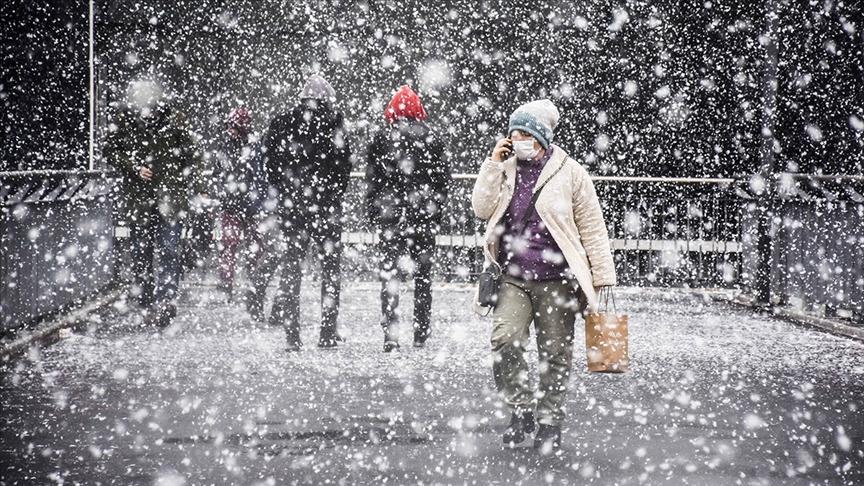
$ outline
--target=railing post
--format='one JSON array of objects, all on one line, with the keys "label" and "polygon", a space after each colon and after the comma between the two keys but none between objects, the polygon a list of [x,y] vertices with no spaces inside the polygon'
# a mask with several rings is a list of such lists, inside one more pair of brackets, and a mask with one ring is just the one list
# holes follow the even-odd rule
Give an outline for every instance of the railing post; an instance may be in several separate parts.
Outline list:
[{"label": "railing post", "polygon": [[771,307],[773,238],[771,233],[775,209],[773,202],[775,197],[775,146],[777,142],[774,136],[776,121],[776,109],[778,62],[777,38],[778,18],[776,0],[766,0],[765,5],[766,34],[762,37],[765,50],[765,68],[763,82],[763,120],[761,154],[761,166],[759,176],[758,204],[757,247],[756,294],[758,306],[767,309]]}]

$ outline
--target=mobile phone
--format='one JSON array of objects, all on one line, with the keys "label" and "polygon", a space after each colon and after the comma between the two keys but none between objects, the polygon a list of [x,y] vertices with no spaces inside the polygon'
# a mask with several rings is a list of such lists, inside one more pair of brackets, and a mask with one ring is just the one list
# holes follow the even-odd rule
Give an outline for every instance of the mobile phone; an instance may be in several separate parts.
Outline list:
[{"label": "mobile phone", "polygon": [[513,155],[513,147],[511,142],[509,142],[504,145],[501,147],[505,149],[501,152],[502,159],[504,159],[508,158]]}]

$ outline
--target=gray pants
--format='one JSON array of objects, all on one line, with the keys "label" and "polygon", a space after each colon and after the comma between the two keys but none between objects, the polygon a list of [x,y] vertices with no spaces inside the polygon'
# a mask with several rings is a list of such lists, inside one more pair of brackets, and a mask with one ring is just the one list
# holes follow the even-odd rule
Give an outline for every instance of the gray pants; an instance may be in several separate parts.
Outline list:
[{"label": "gray pants", "polygon": [[[583,306],[572,283],[562,280],[540,281],[528,281],[505,275],[500,285],[498,305],[494,308],[491,341],[493,356],[493,370],[496,386],[511,411],[519,414],[535,410],[539,424],[560,425],[565,419],[565,401],[572,361],[574,326],[576,316]],[[524,353],[529,336],[529,325],[534,321],[539,358],[539,388],[537,394],[533,392]]]}]

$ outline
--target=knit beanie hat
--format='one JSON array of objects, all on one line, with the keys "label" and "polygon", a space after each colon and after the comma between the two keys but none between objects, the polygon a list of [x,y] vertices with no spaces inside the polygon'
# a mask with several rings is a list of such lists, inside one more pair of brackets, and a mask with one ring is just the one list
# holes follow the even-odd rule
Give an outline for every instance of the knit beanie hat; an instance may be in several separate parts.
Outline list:
[{"label": "knit beanie hat", "polygon": [[393,97],[384,112],[384,116],[388,123],[393,124],[397,118],[408,117],[421,121],[427,116],[417,94],[404,84]]},{"label": "knit beanie hat", "polygon": [[247,110],[243,107],[237,107],[225,118],[225,123],[235,129],[243,135],[247,135],[251,130],[251,117]]},{"label": "knit beanie hat", "polygon": [[521,106],[514,111],[509,120],[508,134],[515,130],[520,130],[531,134],[540,144],[545,151],[553,139],[554,134],[553,132],[557,125],[560,117],[558,110],[551,101],[547,99],[543,99],[530,102]]},{"label": "knit beanie hat", "polygon": [[309,77],[299,96],[300,99],[309,99],[309,98],[327,102],[333,104],[336,100],[336,94],[335,90],[332,86],[326,79],[319,75],[316,74]]}]

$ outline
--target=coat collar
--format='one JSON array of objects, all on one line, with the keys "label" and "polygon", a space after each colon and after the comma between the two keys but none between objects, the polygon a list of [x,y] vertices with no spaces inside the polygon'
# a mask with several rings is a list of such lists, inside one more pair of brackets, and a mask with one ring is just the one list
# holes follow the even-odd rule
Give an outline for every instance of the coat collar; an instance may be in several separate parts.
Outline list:
[{"label": "coat collar", "polygon": [[[558,171],[564,163],[567,155],[561,148],[553,144],[549,144],[553,149],[553,154],[547,162],[540,174],[532,192],[542,185]],[[516,157],[512,157],[503,162],[503,166],[505,174],[505,181],[511,191],[514,190],[514,184],[516,172],[517,161]]]}]

